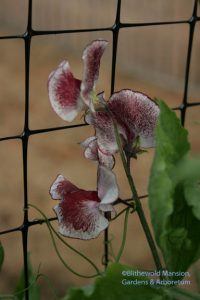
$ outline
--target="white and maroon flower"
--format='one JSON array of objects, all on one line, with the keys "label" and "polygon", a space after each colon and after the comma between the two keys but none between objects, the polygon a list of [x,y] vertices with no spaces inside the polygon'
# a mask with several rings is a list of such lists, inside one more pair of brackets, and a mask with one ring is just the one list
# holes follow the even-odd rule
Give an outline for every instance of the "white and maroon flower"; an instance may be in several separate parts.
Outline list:
[{"label": "white and maroon flower", "polygon": [[[159,113],[159,107],[148,97],[142,93],[129,90],[122,90],[113,94],[107,103],[102,92],[96,96],[95,87],[99,74],[100,61],[108,42],[104,40],[95,40],[85,48],[82,56],[84,67],[82,80],[76,79],[71,71],[68,61],[64,61],[49,75],[48,86],[49,96],[51,104],[56,113],[64,120],[71,122],[78,114],[81,110],[87,110],[85,117],[86,122],[94,126],[95,130],[95,135],[85,140],[82,144],[85,148],[85,157],[92,160],[98,161],[97,184],[97,191],[87,191],[80,189],[68,181],[60,174],[51,187],[50,192],[53,199],[61,200],[54,209],[58,217],[59,225],[59,232],[66,236],[83,239],[89,239],[97,237],[99,233],[108,226],[108,220],[104,217],[104,212],[113,210],[112,204],[118,197],[118,187],[116,182],[116,178],[112,170],[114,166],[114,159],[113,154],[118,151],[118,145],[116,141],[116,137],[115,126],[116,126],[122,142],[123,148],[127,147],[129,152],[135,148],[138,152],[138,139],[139,141],[139,147],[145,148],[154,147],[155,143],[154,133],[157,120]],[[94,110],[94,103],[98,98],[99,109]]]},{"label": "white and maroon flower", "polygon": [[52,106],[55,111],[63,120],[71,122],[78,114],[82,110],[88,107],[94,112],[92,97],[99,74],[100,61],[104,51],[107,45],[107,41],[98,39],[100,40],[95,40],[87,46],[83,52],[83,77],[82,81],[74,77],[72,72],[68,61],[63,61],[58,67],[58,68],[49,75],[48,84],[48,89],[50,102]]},{"label": "white and maroon flower", "polygon": [[102,166],[99,166],[98,173],[98,187],[97,191],[88,191],[80,189],[67,180],[61,175],[59,175],[51,186],[50,193],[53,199],[61,201],[53,208],[57,215],[59,224],[59,232],[63,235],[69,237],[83,239],[89,239],[96,238],[109,224],[108,220],[104,217],[104,212],[110,212],[114,211],[112,204],[118,197],[118,189],[114,173],[108,169]]},{"label": "white and maroon flower", "polygon": [[116,140],[113,120],[115,122],[118,131],[122,139],[123,146],[128,145],[132,145],[139,137],[139,145],[143,148],[155,147],[155,129],[157,120],[159,113],[159,106],[147,96],[142,93],[129,90],[122,90],[113,94],[107,103],[105,110],[102,110],[88,113],[85,118],[87,123],[93,125],[96,131],[96,141],[98,149],[104,154],[111,155],[118,151],[118,146]]}]

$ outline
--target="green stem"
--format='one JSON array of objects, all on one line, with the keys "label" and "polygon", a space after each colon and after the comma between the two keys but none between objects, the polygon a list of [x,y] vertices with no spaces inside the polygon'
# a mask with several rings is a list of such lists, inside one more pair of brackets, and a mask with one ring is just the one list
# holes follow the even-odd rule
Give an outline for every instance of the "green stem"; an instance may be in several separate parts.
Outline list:
[{"label": "green stem", "polygon": [[[142,207],[141,202],[137,193],[133,180],[131,174],[129,179],[130,183],[130,186],[132,191],[133,197],[136,203],[136,210],[137,212],[142,226],[148,242],[152,255],[154,259],[155,264],[158,271],[161,270],[162,270],[162,266],[158,252],[152,235],[148,224]],[[162,274],[161,277],[162,279]]]},{"label": "green stem", "polygon": [[90,263],[99,274],[100,276],[101,272],[100,271],[94,263],[87,257],[85,255],[74,248],[69,244],[65,241],[64,240],[56,231],[53,226],[49,223],[49,225],[51,228],[51,229],[57,237],[59,239],[70,249],[79,255],[84,259]]},{"label": "green stem", "polygon": [[126,241],[127,230],[128,220],[129,213],[129,209],[130,208],[126,209],[125,216],[124,225],[123,236],[121,245],[117,256],[115,260],[116,263],[118,263],[123,253]]},{"label": "green stem", "polygon": [[50,227],[49,224],[47,224],[51,237],[53,244],[55,250],[58,257],[63,264],[70,272],[79,277],[86,278],[93,278],[97,276],[98,275],[100,274],[90,275],[84,275],[79,273],[75,271],[67,264],[66,263],[62,257],[58,249],[54,238]]},{"label": "green stem", "polygon": [[145,217],[143,209],[138,195],[136,190],[130,170],[130,157],[128,156],[126,157],[124,153],[116,123],[113,119],[113,122],[115,131],[115,135],[120,154],[120,155],[124,168],[129,184],[132,194],[133,200],[135,201],[136,205],[136,210],[140,220],[142,226],[149,245],[157,270],[162,270],[162,266],[158,253],[156,246],[149,227]]},{"label": "green stem", "polygon": [[10,294],[4,295],[0,294],[0,299],[11,299],[18,300],[20,298],[21,300],[21,293],[23,297],[24,292],[28,290],[32,287],[34,286],[34,285],[37,281],[40,275],[39,270],[40,266],[39,266],[37,274],[35,275],[35,279],[33,279],[33,280],[29,285],[29,286],[16,292],[13,293],[15,294],[12,294],[8,295]]},{"label": "green stem", "polygon": [[[108,254],[110,254],[110,256],[114,258],[115,261],[115,256],[114,251],[112,245],[112,240],[110,239],[106,241],[107,244],[109,249]],[[105,263],[103,260],[104,258],[103,256],[102,261],[103,266]],[[110,258],[109,261],[111,261]]]},{"label": "green stem", "polygon": [[114,203],[115,205],[121,203],[126,205],[127,207],[132,208],[133,211],[135,211],[135,209],[134,204],[136,203],[130,203],[124,200],[120,199],[119,200],[118,198],[117,203],[116,202]]},{"label": "green stem", "polygon": [[[44,213],[38,208],[34,205],[33,204],[29,204],[30,207],[32,207],[38,211],[44,218],[51,236],[52,242],[57,255],[65,267],[71,272],[76,275],[80,277],[87,278],[93,278],[97,276],[102,274],[96,266],[90,259],[63,240],[55,230]],[[52,231],[53,231],[58,238],[69,248],[79,255],[87,261],[94,267],[97,272],[97,274],[93,275],[84,275],[80,274],[75,271],[69,266],[66,263],[62,257],[57,247]]]},{"label": "green stem", "polygon": [[112,256],[115,261],[116,259],[114,251],[112,244],[112,241],[109,241],[110,252],[111,258]]}]

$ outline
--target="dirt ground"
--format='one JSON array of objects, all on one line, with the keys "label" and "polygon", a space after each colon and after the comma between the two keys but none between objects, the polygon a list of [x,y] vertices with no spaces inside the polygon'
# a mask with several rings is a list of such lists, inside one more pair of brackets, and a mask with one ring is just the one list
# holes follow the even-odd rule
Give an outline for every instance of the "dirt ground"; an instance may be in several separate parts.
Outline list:
[{"label": "dirt ground", "polygon": [[[28,151],[28,188],[29,202],[35,204],[49,217],[54,216],[52,209],[56,202],[51,199],[48,192],[50,185],[58,174],[62,174],[75,184],[85,189],[95,189],[96,183],[96,164],[83,158],[83,150],[78,143],[93,133],[92,128],[84,127],[30,136]],[[46,128],[67,124],[56,116],[49,104],[46,85],[49,73],[67,56],[77,77],[81,76],[82,69],[81,56],[82,48],[75,54],[71,52],[66,54],[66,50],[64,46],[56,47],[53,39],[49,41],[38,38],[33,40],[31,49],[30,78],[30,129]],[[24,53],[23,42],[18,40],[0,41],[0,138],[21,133],[23,129],[24,111]],[[0,231],[6,230],[21,225],[23,221],[23,188],[22,165],[22,149],[20,140],[1,141],[0,148]],[[69,287],[87,284],[92,280],[80,279],[66,270],[57,257],[52,244],[46,225],[37,225],[29,228],[29,239],[28,248],[35,272],[40,265],[40,271],[48,276],[50,280],[57,290],[59,295],[63,295]],[[143,269],[155,269],[152,258],[137,216],[133,213],[129,218],[127,242],[122,262]],[[5,261],[0,277],[0,292],[11,292],[16,282],[23,264],[21,235],[17,232],[1,236],[1,241],[5,249]],[[181,103],[182,93],[179,89],[171,91],[166,84],[166,88],[151,84],[147,81],[138,80],[135,76],[126,76],[117,69],[115,90],[122,88],[131,88],[142,91],[152,97],[159,97],[163,99],[172,107],[176,107]],[[147,192],[149,172],[154,152],[153,148],[132,163],[132,171],[139,194],[144,196]],[[186,127],[189,132],[189,137],[193,154],[200,153],[200,142],[199,138],[200,124],[200,107],[188,108],[186,119]],[[85,253],[102,268],[101,262],[103,251],[103,233],[99,238],[91,241],[67,240],[74,246]],[[107,63],[111,55],[111,46],[102,62],[98,91],[105,90],[108,98],[110,91],[110,81],[111,63]],[[60,249],[67,262],[78,271],[85,274],[90,274],[93,270],[83,261],[72,252],[60,245]],[[111,224],[109,230],[115,253],[118,251],[122,236],[123,216]],[[120,188],[120,196],[125,199],[130,196],[130,191],[118,156],[115,168]],[[52,295],[44,278],[40,278],[39,282],[43,286],[42,291],[44,299],[51,299]],[[29,214],[30,220],[42,217],[31,208]],[[148,199],[141,200],[149,220]],[[198,101],[197,95],[188,94],[190,101]],[[72,124],[83,122],[81,118]],[[195,289],[195,281],[190,288]],[[92,33],[91,40],[96,36]],[[56,229],[58,224],[54,222]]]}]

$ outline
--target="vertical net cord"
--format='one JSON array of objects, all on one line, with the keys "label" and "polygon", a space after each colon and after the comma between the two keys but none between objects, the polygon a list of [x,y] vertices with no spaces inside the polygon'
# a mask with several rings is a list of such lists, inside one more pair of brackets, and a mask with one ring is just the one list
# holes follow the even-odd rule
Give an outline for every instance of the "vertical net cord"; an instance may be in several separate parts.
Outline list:
[{"label": "vertical net cord", "polygon": [[194,36],[194,32],[197,18],[197,14],[198,0],[195,0],[194,4],[193,13],[191,18],[189,21],[189,32],[188,47],[186,64],[185,73],[184,92],[183,97],[183,101],[180,107],[181,117],[181,123],[183,127],[185,124],[186,112],[188,104],[188,92],[189,80],[190,68],[192,53],[193,42]]},{"label": "vertical net cord", "polygon": [[[117,53],[118,43],[118,38],[120,26],[120,20],[121,4],[121,0],[118,0],[117,4],[116,17],[115,22],[112,28],[112,61],[111,80],[111,95],[113,94],[115,85],[116,64]],[[107,268],[109,261],[109,230],[110,229],[106,228],[104,234],[104,260],[105,268]],[[110,213],[106,213],[106,215],[109,219],[110,216]]]},{"label": "vertical net cord", "polygon": [[23,157],[23,172],[24,194],[24,219],[22,229],[23,256],[24,262],[24,277],[25,299],[29,300],[29,292],[28,288],[29,284],[28,255],[28,230],[29,226],[28,209],[28,144],[30,132],[29,129],[29,90],[30,56],[30,49],[32,33],[32,0],[29,0],[28,9],[28,16],[27,29],[24,35],[25,59],[25,105],[24,126],[24,130],[21,136],[22,141]]}]

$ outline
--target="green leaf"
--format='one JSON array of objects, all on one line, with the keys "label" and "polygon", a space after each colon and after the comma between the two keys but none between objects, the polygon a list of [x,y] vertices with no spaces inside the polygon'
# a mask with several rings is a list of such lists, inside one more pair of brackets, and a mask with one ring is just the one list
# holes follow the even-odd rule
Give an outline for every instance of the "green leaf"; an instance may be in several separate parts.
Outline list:
[{"label": "green leaf", "polygon": [[181,182],[183,183],[184,196],[188,205],[192,208],[193,215],[199,220],[200,220],[200,203],[199,199],[200,195],[200,158],[189,158],[187,157],[183,160],[182,160],[174,171],[173,178],[174,182],[178,184]]},{"label": "green leaf", "polygon": [[4,258],[4,251],[1,241],[0,243],[0,272],[3,264]]},{"label": "green leaf", "polygon": [[196,293],[180,288],[174,287],[167,289],[166,291],[169,296],[171,296],[170,300],[171,299],[176,300],[200,300],[200,295]]},{"label": "green leaf", "polygon": [[200,159],[192,159],[187,156],[190,148],[187,138],[187,131],[181,125],[179,120],[176,116],[174,112],[170,110],[164,102],[159,101],[160,110],[161,110],[156,130],[156,149],[149,182],[149,202],[151,217],[157,243],[162,251],[165,260],[166,266],[169,271],[186,271],[190,265],[200,257],[200,211],[199,196],[200,188],[199,184],[200,180]]},{"label": "green leaf", "polygon": [[[40,291],[39,287],[37,283],[37,274],[34,273],[32,267],[29,257],[28,259],[28,267],[29,285],[28,289],[29,291],[29,299],[32,300],[40,300]],[[14,292],[13,294],[16,295],[17,299],[22,300],[26,299],[25,298],[25,294],[24,275],[24,270],[22,270],[21,273],[20,277]]]},{"label": "green leaf", "polygon": [[195,264],[193,268],[194,273],[195,281],[197,288],[198,293],[200,294],[200,266],[197,265],[199,264]]},{"label": "green leaf", "polygon": [[[163,289],[154,287],[149,284],[149,280],[145,277],[133,276],[122,275],[122,272],[130,270],[133,268],[115,263],[109,266],[104,276],[98,277],[95,282],[94,285],[82,288],[71,288],[68,295],[61,299],[64,300],[114,300],[118,299],[123,300],[160,300],[168,299]],[[135,284],[130,282],[131,280],[135,282]],[[138,284],[137,286],[136,281]]]}]

